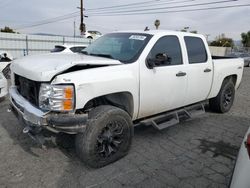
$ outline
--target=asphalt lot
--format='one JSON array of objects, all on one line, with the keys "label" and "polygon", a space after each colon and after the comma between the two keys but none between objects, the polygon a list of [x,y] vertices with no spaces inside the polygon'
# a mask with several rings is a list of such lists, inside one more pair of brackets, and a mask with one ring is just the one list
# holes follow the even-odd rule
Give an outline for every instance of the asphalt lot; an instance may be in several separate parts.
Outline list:
[{"label": "asphalt lot", "polygon": [[52,142],[47,143],[48,150],[43,150],[26,135],[22,134],[22,128],[13,114],[7,112],[8,107],[8,103],[7,99],[0,103],[0,187],[86,187],[90,188],[95,187],[116,187],[179,187],[183,188],[190,187],[195,187],[199,188],[208,187],[214,188],[219,187],[227,187],[231,176],[238,150],[242,141],[244,135],[250,124],[250,68],[245,68],[243,81],[239,90],[237,91],[235,103],[230,112],[226,114],[219,114],[208,112],[198,118],[184,122],[160,132],[151,127],[136,127],[134,139],[130,153],[124,158],[115,163],[100,169],[92,169],[87,167],[79,161],[75,154],[73,137],[65,136],[59,136],[56,143]]}]

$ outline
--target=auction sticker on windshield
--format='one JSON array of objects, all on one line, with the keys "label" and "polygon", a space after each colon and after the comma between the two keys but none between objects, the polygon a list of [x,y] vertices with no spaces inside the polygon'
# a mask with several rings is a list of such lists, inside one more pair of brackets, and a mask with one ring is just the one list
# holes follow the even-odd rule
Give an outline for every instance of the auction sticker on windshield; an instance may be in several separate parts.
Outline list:
[{"label": "auction sticker on windshield", "polygon": [[146,38],[146,36],[138,35],[132,35],[128,38],[130,39],[139,40],[145,40]]}]

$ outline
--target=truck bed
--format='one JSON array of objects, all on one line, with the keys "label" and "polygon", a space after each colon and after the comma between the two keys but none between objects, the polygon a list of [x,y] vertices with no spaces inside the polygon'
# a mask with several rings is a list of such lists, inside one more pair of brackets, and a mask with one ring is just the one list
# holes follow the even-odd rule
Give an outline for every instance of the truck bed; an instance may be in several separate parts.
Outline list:
[{"label": "truck bed", "polygon": [[221,87],[223,81],[227,76],[228,75],[235,75],[237,81],[235,84],[235,88],[238,88],[241,81],[242,76],[243,72],[242,70],[244,67],[244,63],[243,59],[240,58],[228,57],[212,56],[213,61],[214,73],[214,79],[210,94],[209,93],[209,98],[211,98],[215,97],[218,93]]},{"label": "truck bed", "polygon": [[221,56],[212,56],[213,61],[214,60],[219,59],[237,59],[237,57]]}]

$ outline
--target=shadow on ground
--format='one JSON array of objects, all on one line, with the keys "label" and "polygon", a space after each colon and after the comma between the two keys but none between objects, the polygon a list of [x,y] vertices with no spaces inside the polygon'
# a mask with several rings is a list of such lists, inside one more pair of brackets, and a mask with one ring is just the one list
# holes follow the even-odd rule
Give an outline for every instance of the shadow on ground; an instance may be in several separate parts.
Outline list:
[{"label": "shadow on ground", "polygon": [[[112,164],[100,169],[95,169],[89,168],[80,161],[77,157],[74,148],[74,136],[62,134],[57,135],[55,141],[47,141],[46,146],[52,155],[58,148],[63,156],[59,154],[58,159],[43,158],[43,151],[39,155],[32,150],[39,150],[40,146],[22,132],[23,127],[19,125],[17,120],[12,113],[7,113],[8,104],[5,100],[0,112],[8,114],[1,119],[0,123],[13,141],[13,145],[18,145],[28,154],[41,159],[48,165],[63,170],[57,173],[57,178],[53,178],[54,182],[50,182],[53,187],[122,187],[126,186],[131,187],[182,187],[187,184],[191,187],[205,185],[201,187],[225,187],[228,185],[238,150],[245,132],[249,125],[250,119],[228,114],[219,114],[207,113],[203,116],[192,120],[186,121],[162,131],[156,130],[152,127],[141,126],[135,127],[135,135],[131,150],[126,157]],[[37,168],[43,168],[42,165]],[[46,168],[43,172],[46,173]]]}]

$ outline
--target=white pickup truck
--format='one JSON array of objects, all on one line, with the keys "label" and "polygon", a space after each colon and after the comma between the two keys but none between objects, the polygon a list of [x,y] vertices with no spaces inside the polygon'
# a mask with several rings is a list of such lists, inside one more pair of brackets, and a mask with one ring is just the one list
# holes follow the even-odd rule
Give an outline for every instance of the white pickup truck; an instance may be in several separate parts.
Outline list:
[{"label": "white pickup truck", "polygon": [[11,66],[12,74],[12,85],[9,91],[11,104],[13,111],[25,125],[23,132],[28,133],[33,137],[42,130],[48,130],[55,133],[61,133],[76,134],[76,150],[79,156],[84,162],[93,167],[101,167],[117,160],[127,154],[131,144],[133,133],[133,125],[141,124],[152,125],[159,130],[178,123],[181,117],[192,117],[204,111],[203,101],[208,101],[212,110],[223,113],[229,111],[234,101],[235,91],[239,86],[242,78],[243,68],[243,59],[212,57],[205,39],[202,35],[169,31],[127,31],[125,32],[116,32],[105,35],[94,42],[81,53],[75,54],[48,54],[36,56],[30,56],[13,62]]}]

